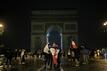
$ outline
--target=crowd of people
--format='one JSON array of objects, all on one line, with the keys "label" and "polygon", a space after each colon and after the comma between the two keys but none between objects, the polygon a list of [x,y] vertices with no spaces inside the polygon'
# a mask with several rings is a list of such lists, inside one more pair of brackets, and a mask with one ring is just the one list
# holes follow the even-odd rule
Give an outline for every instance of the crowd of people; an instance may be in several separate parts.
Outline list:
[{"label": "crowd of people", "polygon": [[68,50],[68,54],[67,54],[69,62],[70,61],[75,62],[75,66],[79,66],[81,64],[88,64],[89,60],[89,56],[90,52],[89,49],[88,50],[85,46],[81,46],[79,47],[75,49],[76,48],[71,48]]},{"label": "crowd of people", "polygon": [[37,58],[41,58],[44,62],[46,68],[50,68],[54,67],[55,68],[60,66],[61,62],[61,58],[62,56],[66,57],[67,54],[67,56],[69,61],[75,62],[75,66],[79,66],[80,62],[84,63],[82,64],[86,64],[88,63],[89,55],[89,50],[87,49],[83,46],[79,47],[75,46],[70,45],[72,46],[68,49],[68,51],[66,55],[64,52],[62,54],[62,50],[57,43],[53,42],[52,44],[47,43],[45,47],[42,49],[38,49],[40,50],[33,52],[35,53],[31,52],[30,52],[25,49],[16,49],[12,50],[10,49],[6,49],[6,51],[4,53],[5,57],[5,61],[6,65],[12,65],[12,63],[21,64],[25,64],[27,62],[32,60],[33,62],[34,63],[35,63]]},{"label": "crowd of people", "polygon": [[72,65],[73,63],[73,66],[80,66],[80,64],[88,64],[89,63],[89,59],[91,59],[88,57],[94,57],[91,55],[91,51],[86,47],[85,46],[85,45],[78,46],[73,42],[74,43],[70,44],[70,47],[67,52],[63,52],[58,46],[57,44],[53,42],[53,44],[52,45],[48,44],[44,47],[44,52],[43,50],[45,57],[45,66],[48,68],[52,68],[52,64],[54,68],[57,67],[59,67],[61,63],[61,58],[64,57],[68,59],[69,62],[70,60]]},{"label": "crowd of people", "polygon": [[66,53],[63,51],[62,50],[57,43],[53,42],[52,44],[47,43],[44,48],[40,49],[39,50],[34,52],[35,53],[25,50],[27,49],[13,49],[15,50],[10,49],[6,49],[6,51],[4,53],[5,57],[5,61],[6,65],[12,65],[13,63],[20,64],[24,64],[30,61],[34,63],[35,65],[37,58],[38,58],[43,60],[45,65],[45,68],[55,68],[60,67],[62,57],[66,57],[65,58],[67,57],[68,61],[70,61],[72,65],[73,64],[75,66],[80,66],[80,64],[87,64],[89,63],[89,59],[94,57],[95,55],[94,51],[91,50],[91,51],[86,47],[84,45],[78,46],[75,44],[74,45],[74,41],[71,45],[70,43],[70,47]]},{"label": "crowd of people", "polygon": [[29,61],[35,63],[37,58],[37,55],[34,53],[30,52],[25,49],[14,49],[14,50],[7,48],[9,49],[6,49],[4,53],[5,59],[4,60],[5,66],[10,66],[14,64],[24,64],[28,62]]}]

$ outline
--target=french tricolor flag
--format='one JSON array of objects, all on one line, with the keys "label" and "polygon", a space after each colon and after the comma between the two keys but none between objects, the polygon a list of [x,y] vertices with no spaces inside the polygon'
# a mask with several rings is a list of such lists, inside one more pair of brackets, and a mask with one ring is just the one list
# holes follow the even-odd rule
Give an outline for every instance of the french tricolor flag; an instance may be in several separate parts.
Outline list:
[{"label": "french tricolor flag", "polygon": [[76,49],[77,47],[76,43],[73,41],[72,41],[71,45],[72,43],[72,48]]}]

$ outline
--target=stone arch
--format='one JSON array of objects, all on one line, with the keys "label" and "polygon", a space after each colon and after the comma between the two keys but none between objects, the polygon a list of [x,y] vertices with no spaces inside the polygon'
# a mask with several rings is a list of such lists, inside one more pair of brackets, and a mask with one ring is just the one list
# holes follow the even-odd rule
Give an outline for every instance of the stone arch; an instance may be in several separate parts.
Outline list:
[{"label": "stone arch", "polygon": [[56,42],[62,50],[62,28],[61,27],[56,25],[57,26],[53,25],[51,26],[47,29],[47,33],[46,37],[47,43],[52,44],[54,42]]}]

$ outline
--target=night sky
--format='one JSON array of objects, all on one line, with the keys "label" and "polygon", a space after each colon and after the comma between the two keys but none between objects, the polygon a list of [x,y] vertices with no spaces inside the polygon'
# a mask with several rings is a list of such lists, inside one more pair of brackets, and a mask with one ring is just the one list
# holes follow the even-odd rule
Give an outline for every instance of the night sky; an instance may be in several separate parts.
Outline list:
[{"label": "night sky", "polygon": [[81,1],[77,0],[63,1],[49,1],[43,0],[36,1],[38,0],[21,1],[20,0],[18,1],[8,1],[0,2],[0,21],[4,22],[6,27],[5,30],[5,34],[4,32],[5,39],[4,43],[9,47],[13,47],[22,48],[24,47],[29,48],[30,44],[29,46],[30,40],[29,42],[30,36],[30,19],[31,11],[34,10],[64,10],[77,9],[78,11],[79,19],[78,23],[79,23],[78,33],[79,37],[79,41],[81,41],[85,42],[87,46],[91,48],[96,47],[107,47],[107,40],[106,42],[107,37],[107,33],[102,32],[101,27],[102,22],[107,18],[107,7],[106,2],[102,2],[86,0]]}]

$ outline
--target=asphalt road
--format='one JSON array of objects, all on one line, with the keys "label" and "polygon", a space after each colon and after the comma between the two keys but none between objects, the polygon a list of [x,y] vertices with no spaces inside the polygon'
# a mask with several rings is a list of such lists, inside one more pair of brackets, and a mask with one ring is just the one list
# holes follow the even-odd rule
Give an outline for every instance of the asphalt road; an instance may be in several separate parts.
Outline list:
[{"label": "asphalt road", "polygon": [[62,59],[62,62],[60,67],[59,68],[49,69],[43,68],[45,67],[43,61],[39,60],[36,60],[38,61],[34,64],[33,62],[30,62],[26,64],[17,64],[12,66],[8,68],[3,70],[4,71],[107,71],[107,60],[103,59],[97,59],[99,60],[96,59],[95,61],[91,62],[88,64],[82,64],[78,67],[72,66],[73,63],[72,62],[67,60],[68,59]]}]

